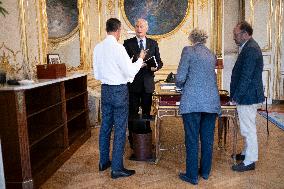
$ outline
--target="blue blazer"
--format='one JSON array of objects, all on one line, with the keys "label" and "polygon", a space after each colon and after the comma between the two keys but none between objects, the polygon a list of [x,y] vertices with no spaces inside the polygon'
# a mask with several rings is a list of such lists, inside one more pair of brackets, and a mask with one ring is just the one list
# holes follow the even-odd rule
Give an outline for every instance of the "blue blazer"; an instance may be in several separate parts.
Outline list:
[{"label": "blue blazer", "polygon": [[241,53],[239,55],[232,71],[230,87],[230,95],[231,99],[235,101],[237,104],[244,105],[250,105],[254,104],[261,103],[265,100],[264,95],[262,76],[263,66],[263,58],[261,50],[259,46],[255,40],[252,38],[247,41],[247,42],[242,49]]},{"label": "blue blazer", "polygon": [[221,114],[220,99],[217,84],[215,70],[216,56],[203,44],[198,44],[194,46],[187,46],[183,49],[176,76],[176,86],[182,89],[181,99],[179,109],[181,114],[185,114],[195,112],[201,112],[214,113]]}]

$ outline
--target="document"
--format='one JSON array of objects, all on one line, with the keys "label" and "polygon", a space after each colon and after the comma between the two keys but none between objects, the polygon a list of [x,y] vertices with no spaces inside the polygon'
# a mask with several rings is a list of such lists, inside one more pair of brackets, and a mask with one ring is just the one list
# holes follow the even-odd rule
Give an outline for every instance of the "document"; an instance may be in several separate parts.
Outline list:
[{"label": "document", "polygon": [[176,86],[175,87],[175,83],[164,83],[160,84],[161,89],[166,90],[175,90]]}]

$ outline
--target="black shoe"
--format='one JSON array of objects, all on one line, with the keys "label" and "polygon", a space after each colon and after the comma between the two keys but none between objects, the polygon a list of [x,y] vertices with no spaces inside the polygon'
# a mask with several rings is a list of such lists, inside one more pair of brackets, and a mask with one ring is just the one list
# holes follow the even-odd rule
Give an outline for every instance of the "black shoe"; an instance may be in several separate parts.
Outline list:
[{"label": "black shoe", "polygon": [[99,171],[103,171],[107,169],[111,166],[111,161],[109,161],[105,164],[103,164],[99,163]]},{"label": "black shoe", "polygon": [[184,181],[187,182],[192,183],[190,184],[197,185],[198,183],[198,179],[192,179],[188,177],[185,173],[179,173],[179,178]]},{"label": "black shoe", "polygon": [[112,179],[116,179],[122,177],[127,177],[135,174],[135,170],[129,170],[124,168],[121,170],[115,171],[111,171],[111,177]]},{"label": "black shoe", "polygon": [[232,168],[233,171],[242,172],[246,171],[255,170],[255,163],[252,163],[246,166],[245,166],[243,162],[236,165],[233,165]]},{"label": "black shoe", "polygon": [[[238,154],[236,154],[236,159],[237,161],[241,161],[245,160],[245,155],[243,155],[240,153]],[[231,157],[234,158],[234,156],[232,153]]]}]

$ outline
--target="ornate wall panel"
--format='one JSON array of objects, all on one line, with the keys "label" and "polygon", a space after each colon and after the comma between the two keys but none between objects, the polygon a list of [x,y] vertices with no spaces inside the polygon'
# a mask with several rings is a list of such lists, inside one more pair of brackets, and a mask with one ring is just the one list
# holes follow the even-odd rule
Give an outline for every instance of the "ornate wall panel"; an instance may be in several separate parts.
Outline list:
[{"label": "ornate wall panel", "polygon": [[271,86],[270,88],[271,78],[271,73],[272,73],[270,69],[264,69],[262,74],[263,80],[264,81],[263,84],[265,96],[271,96],[271,90],[270,92]]},{"label": "ornate wall panel", "polygon": [[271,37],[273,17],[273,0],[260,0],[254,1],[256,0],[251,0],[249,5],[246,10],[247,10],[246,15],[250,17],[249,18],[248,20],[252,25],[254,29],[254,33],[253,34],[254,38],[258,39],[258,42],[263,52],[267,51],[268,52],[272,50],[272,44]]},{"label": "ornate wall panel", "polygon": [[39,30],[38,25],[38,16],[37,11],[39,7],[37,1],[31,0],[12,0],[8,1],[5,1],[5,6],[9,13],[6,17],[0,19],[1,25],[6,27],[1,27],[0,38],[0,66],[5,64],[7,69],[7,73],[8,79],[31,79],[35,77],[34,71],[35,69],[35,65],[42,60],[42,52],[40,42]]},{"label": "ornate wall panel", "polygon": [[271,87],[272,83],[273,77],[275,73],[273,71],[273,63],[272,56],[269,54],[263,53],[264,66],[263,73],[263,80],[265,96],[270,97],[270,100],[268,101],[271,101],[271,95],[273,94],[272,85]]}]

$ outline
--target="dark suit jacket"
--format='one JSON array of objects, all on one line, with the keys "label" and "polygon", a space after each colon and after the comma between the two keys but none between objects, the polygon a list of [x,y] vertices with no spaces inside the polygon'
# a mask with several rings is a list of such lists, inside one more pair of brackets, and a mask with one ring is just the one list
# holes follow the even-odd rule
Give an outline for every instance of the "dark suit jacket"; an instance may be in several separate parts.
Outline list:
[{"label": "dark suit jacket", "polygon": [[[154,79],[154,72],[151,71],[150,67],[142,67],[136,75],[133,82],[129,84],[129,91],[132,92],[141,92],[145,90],[146,93],[153,93],[155,88]],[[158,64],[158,69],[162,68],[163,64],[160,57],[159,49],[158,45],[156,41],[148,38],[146,38],[146,49],[148,49],[146,57],[143,59],[146,60],[154,55]],[[130,58],[133,57],[133,62],[134,62],[138,59],[140,51],[136,37],[134,37],[124,41],[124,46]]]},{"label": "dark suit jacket", "polygon": [[260,103],[264,101],[264,96],[262,76],[263,66],[263,58],[261,50],[259,46],[255,40],[252,38],[247,41],[238,57],[233,69],[232,72],[230,88],[230,94],[231,98],[236,102],[241,105],[248,105]]}]

